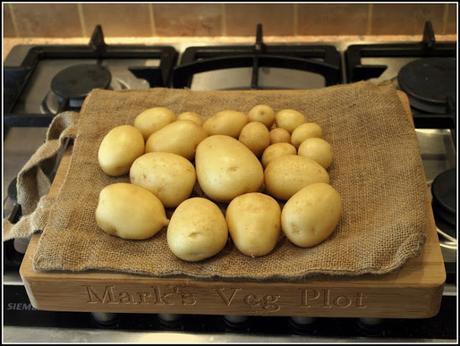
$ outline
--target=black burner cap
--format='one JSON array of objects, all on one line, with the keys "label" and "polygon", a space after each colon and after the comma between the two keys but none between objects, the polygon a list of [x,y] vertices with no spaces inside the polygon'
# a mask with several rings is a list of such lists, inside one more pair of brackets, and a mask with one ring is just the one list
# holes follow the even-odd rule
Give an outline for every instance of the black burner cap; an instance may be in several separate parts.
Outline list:
[{"label": "black burner cap", "polygon": [[456,88],[455,84],[456,80],[456,63],[454,58],[423,58],[409,63],[402,68],[398,75],[398,82],[401,89],[402,90],[420,102],[425,102],[429,104],[437,104],[446,105],[448,98],[456,99]]},{"label": "black burner cap", "polygon": [[451,225],[455,225],[456,219],[456,182],[455,167],[442,173],[435,178],[431,187],[431,190],[433,198],[432,204],[434,212],[438,219],[442,219],[443,222]]},{"label": "black burner cap", "polygon": [[82,99],[86,97],[92,89],[99,88],[106,88],[110,85],[111,79],[111,74],[108,69],[102,66],[94,64],[81,64],[77,65],[71,66],[62,70],[56,74],[51,83],[51,88],[54,93],[65,99]]}]

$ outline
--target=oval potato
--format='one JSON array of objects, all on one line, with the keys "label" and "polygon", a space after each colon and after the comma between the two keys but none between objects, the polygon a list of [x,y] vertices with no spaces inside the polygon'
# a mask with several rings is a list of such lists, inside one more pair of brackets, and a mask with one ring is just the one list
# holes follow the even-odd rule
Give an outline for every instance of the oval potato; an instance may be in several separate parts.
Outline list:
[{"label": "oval potato", "polygon": [[170,249],[174,255],[183,260],[193,262],[202,260],[213,256],[220,252],[225,246],[228,240],[228,230],[224,215],[217,205],[207,199],[196,197],[184,201],[177,207],[172,216],[167,229],[167,242]]},{"label": "oval potato", "polygon": [[260,156],[263,152],[270,144],[270,139],[269,132],[266,126],[260,122],[252,121],[254,122],[250,122],[243,127],[239,136],[239,141],[248,147],[256,156]]},{"label": "oval potato", "polygon": [[164,208],[159,199],[149,191],[139,186],[127,183],[116,183],[107,186],[102,189],[99,195],[98,203],[95,214],[97,224],[102,230],[111,235],[126,239],[140,240],[150,238],[168,224]]},{"label": "oval potato", "polygon": [[207,136],[206,132],[202,127],[191,121],[187,120],[178,120],[166,126],[152,134],[148,139],[146,145],[146,152],[167,152],[176,154],[184,157],[189,160],[193,159],[197,145]]},{"label": "oval potato", "polygon": [[275,120],[276,118],[276,124],[278,128],[283,128],[292,133],[294,129],[300,125],[305,122],[305,116],[301,112],[291,109],[283,109],[276,113]]},{"label": "oval potato", "polygon": [[252,108],[248,113],[248,117],[250,121],[257,121],[262,123],[268,128],[270,128],[273,124],[275,119],[275,115],[274,111],[270,106],[261,104],[262,105],[257,105]]},{"label": "oval potato", "polygon": [[298,155],[306,157],[312,159],[317,162],[326,169],[329,168],[333,160],[332,146],[328,142],[321,138],[309,138],[300,144],[298,151]]},{"label": "oval potato", "polygon": [[269,162],[278,157],[285,155],[294,154],[295,156],[296,152],[296,149],[292,144],[288,143],[275,143],[267,147],[263,153],[262,158],[262,163],[265,168],[269,163]]},{"label": "oval potato", "polygon": [[271,144],[280,143],[290,143],[291,141],[291,136],[289,132],[285,129],[281,128],[275,128],[270,131],[270,142]]},{"label": "oval potato", "polygon": [[225,110],[217,113],[213,116],[205,121],[202,127],[207,131],[209,135],[225,135],[233,137],[237,139],[242,129],[248,122],[248,118],[244,113],[236,111],[230,110]]},{"label": "oval potato", "polygon": [[248,193],[237,197],[230,202],[226,211],[226,218],[230,235],[235,245],[239,251],[248,256],[254,257],[263,256],[271,252],[277,244],[281,230],[281,210],[278,202],[271,197],[261,193]]},{"label": "oval potato", "polygon": [[302,188],[310,184],[322,182],[323,183],[329,183],[329,176],[326,170],[318,163],[310,159],[296,155],[284,155],[272,160],[265,169],[265,184],[268,191],[272,196],[283,200],[287,200]]},{"label": "oval potato", "polygon": [[157,196],[165,207],[170,208],[177,206],[191,195],[196,179],[196,175],[194,167],[191,162],[181,156],[175,154],[163,152],[152,152],[143,155],[136,159],[132,165],[130,171],[130,180],[132,184],[135,184],[147,189]]},{"label": "oval potato", "polygon": [[140,130],[146,141],[150,135],[168,124],[176,120],[175,114],[169,109],[165,107],[156,107],[145,110],[141,114],[137,115],[134,121],[134,126]]},{"label": "oval potato", "polygon": [[291,136],[291,142],[297,149],[301,143],[305,140],[309,138],[318,138],[322,137],[322,130],[320,126],[316,123],[310,122],[312,123],[306,123],[302,124],[296,128],[294,130]]},{"label": "oval potato", "polygon": [[311,247],[320,243],[326,239],[332,234],[340,219],[342,211],[342,202],[339,194],[331,185],[323,183],[314,183],[303,188],[291,197],[284,206],[281,214],[283,232],[291,242],[300,247]]},{"label": "oval potato", "polygon": [[201,116],[197,113],[193,112],[184,112],[178,115],[177,120],[189,120],[195,122],[197,125],[202,126],[203,121]]},{"label": "oval potato", "polygon": [[262,165],[254,154],[243,144],[231,137],[220,135],[215,135],[207,138],[200,143],[197,148],[195,162],[197,177],[200,187],[207,196],[214,200],[223,202],[232,200],[235,197],[245,193],[258,191],[263,183],[264,177]]},{"label": "oval potato", "polygon": [[98,149],[98,161],[101,168],[107,175],[114,176],[120,176],[128,173],[131,165],[134,161],[136,159],[144,153],[145,147],[144,139],[140,131],[135,127],[128,125],[122,125],[114,128],[105,135]]}]

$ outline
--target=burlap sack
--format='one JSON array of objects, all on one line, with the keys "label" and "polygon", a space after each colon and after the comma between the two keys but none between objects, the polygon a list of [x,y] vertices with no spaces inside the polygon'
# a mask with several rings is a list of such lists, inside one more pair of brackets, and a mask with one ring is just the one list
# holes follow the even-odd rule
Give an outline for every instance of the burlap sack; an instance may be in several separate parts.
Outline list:
[{"label": "burlap sack", "polygon": [[[232,91],[196,92],[188,90],[156,89],[145,91],[114,91],[94,90],[86,100],[80,116],[78,131],[68,174],[50,214],[33,261],[35,270],[45,271],[54,270],[80,271],[92,269],[145,274],[155,276],[185,276],[197,278],[248,279],[300,279],[308,274],[356,275],[366,273],[384,274],[400,267],[409,258],[419,254],[423,243],[426,211],[424,205],[425,179],[415,132],[403,109],[393,86],[378,86],[365,82],[360,83],[306,91]],[[341,193],[344,209],[340,224],[328,240],[311,249],[297,248],[284,237],[270,255],[254,259],[243,255],[229,242],[226,248],[213,258],[197,263],[186,263],[176,258],[168,248],[164,230],[149,240],[141,241],[128,241],[107,235],[97,227],[94,214],[100,190],[106,185],[122,181],[128,181],[128,177],[112,178],[102,172],[97,163],[97,151],[103,136],[114,126],[132,123],[137,114],[149,107],[166,106],[178,113],[185,111],[195,111],[207,117],[223,109],[247,110],[259,103],[270,104],[274,109],[291,108],[300,110],[324,129],[324,138],[331,143],[334,153],[334,161],[330,169],[331,184]]]}]

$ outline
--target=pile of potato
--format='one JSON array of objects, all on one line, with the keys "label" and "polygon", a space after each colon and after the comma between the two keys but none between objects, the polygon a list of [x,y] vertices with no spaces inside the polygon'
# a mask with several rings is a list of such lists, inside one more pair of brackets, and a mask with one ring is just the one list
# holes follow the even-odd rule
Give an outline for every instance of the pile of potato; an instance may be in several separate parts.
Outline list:
[{"label": "pile of potato", "polygon": [[[99,147],[98,156],[99,165],[106,174],[114,177],[129,174],[130,183],[117,183],[106,186],[100,193],[96,213],[97,225],[106,232],[124,239],[148,239],[167,226],[167,240],[170,250],[179,258],[186,261],[198,261],[214,256],[224,248],[230,236],[239,252],[251,257],[264,256],[274,249],[282,233],[294,244],[300,247],[313,247],[330,236],[338,224],[342,211],[340,194],[330,184],[328,170],[333,158],[331,145],[322,138],[322,128],[314,122],[305,122],[305,115],[291,108],[276,112],[268,105],[256,105],[247,114],[227,109],[217,113],[204,122],[198,113],[186,112],[177,116],[164,106],[147,109],[136,117],[133,125],[118,126],[106,134]],[[169,221],[166,215],[165,208],[175,209]]]}]

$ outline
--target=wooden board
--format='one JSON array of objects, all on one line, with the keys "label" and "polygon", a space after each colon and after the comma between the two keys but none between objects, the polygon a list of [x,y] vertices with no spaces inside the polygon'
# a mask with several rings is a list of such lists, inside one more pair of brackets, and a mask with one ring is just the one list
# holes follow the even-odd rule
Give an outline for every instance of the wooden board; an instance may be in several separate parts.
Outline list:
[{"label": "wooden board", "polygon": [[[328,317],[420,318],[435,316],[439,310],[446,274],[429,200],[427,194],[427,238],[421,255],[408,261],[400,270],[384,275],[365,275],[357,277],[343,277],[325,276],[308,278],[300,282],[284,282],[280,281],[262,282],[207,281],[179,278],[155,278],[136,275],[105,272],[83,272],[79,273],[59,272],[35,272],[32,267],[32,260],[37,248],[39,235],[33,235],[20,269],[20,273],[33,306],[40,310],[149,313],[266,315]],[[56,194],[65,178],[71,155],[70,149],[63,157],[50,193]],[[409,109],[408,99],[401,95],[405,110]]]}]

